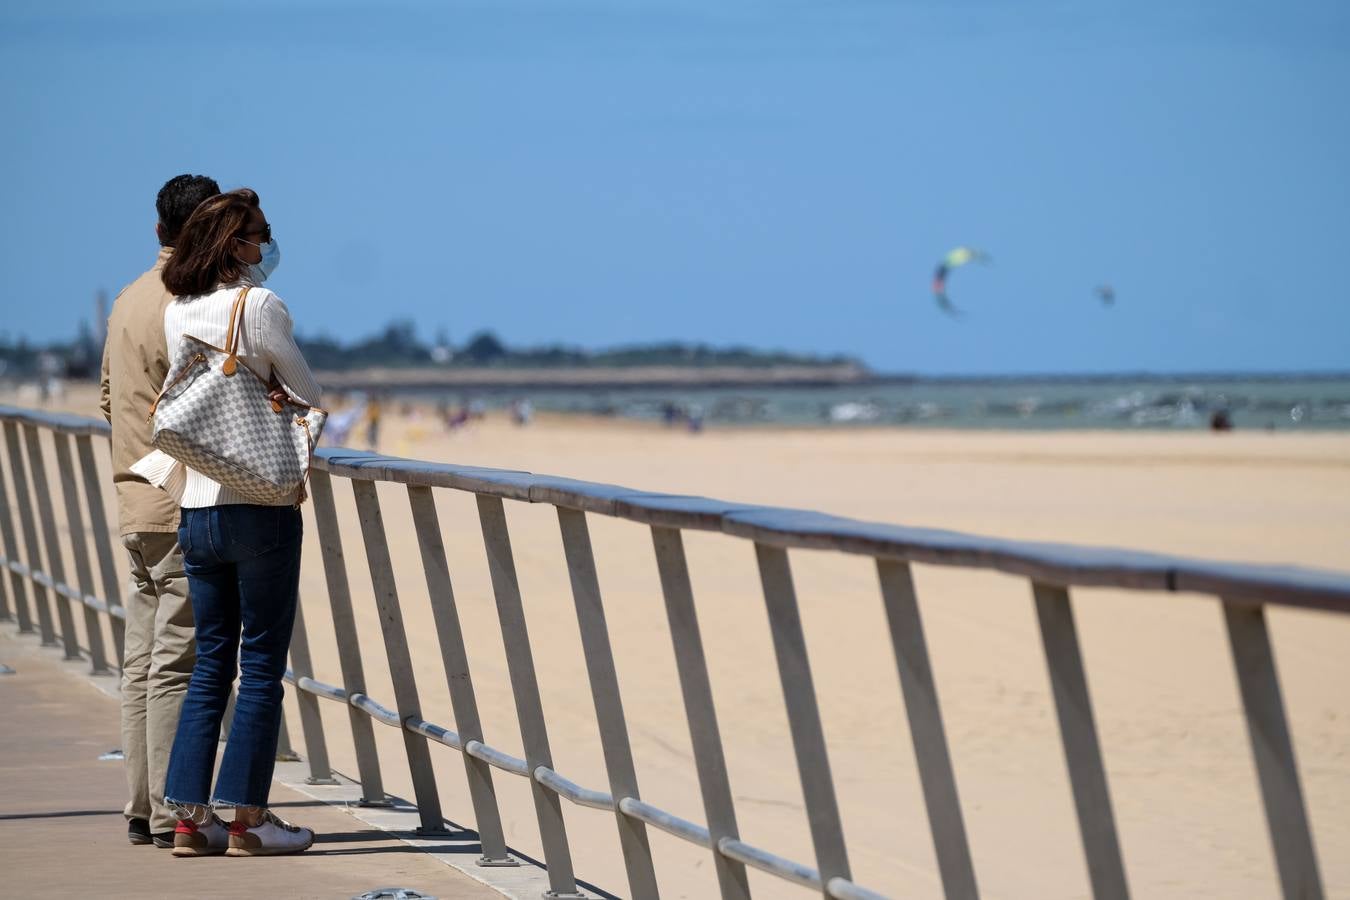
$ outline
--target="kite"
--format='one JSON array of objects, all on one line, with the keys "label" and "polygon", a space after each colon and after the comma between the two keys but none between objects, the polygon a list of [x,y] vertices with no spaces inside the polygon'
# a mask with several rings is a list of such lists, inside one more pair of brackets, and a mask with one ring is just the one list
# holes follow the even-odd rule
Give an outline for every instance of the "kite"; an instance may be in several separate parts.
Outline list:
[{"label": "kite", "polygon": [[946,280],[950,270],[974,262],[989,262],[989,256],[984,252],[969,247],[961,246],[948,252],[938,265],[933,279],[932,288],[935,300],[942,311],[954,317],[962,314],[949,299],[946,289]]},{"label": "kite", "polygon": [[1103,305],[1112,306],[1115,300],[1115,292],[1113,287],[1108,284],[1102,284],[1095,288],[1094,294],[1102,301]]}]

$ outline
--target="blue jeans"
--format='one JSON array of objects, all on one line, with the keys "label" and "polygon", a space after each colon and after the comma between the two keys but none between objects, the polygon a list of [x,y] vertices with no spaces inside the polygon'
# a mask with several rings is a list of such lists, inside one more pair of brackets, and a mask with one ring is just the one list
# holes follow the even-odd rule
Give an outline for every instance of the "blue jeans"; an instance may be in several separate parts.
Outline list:
[{"label": "blue jeans", "polygon": [[[180,805],[214,803],[221,806],[266,806],[274,767],[281,713],[282,684],[298,598],[302,520],[297,508],[248,505],[227,505],[183,510],[178,533],[196,626],[197,656],[179,718],[166,779],[165,800]],[[221,723],[236,672],[236,659],[241,671],[235,711],[213,798],[210,790]]]}]

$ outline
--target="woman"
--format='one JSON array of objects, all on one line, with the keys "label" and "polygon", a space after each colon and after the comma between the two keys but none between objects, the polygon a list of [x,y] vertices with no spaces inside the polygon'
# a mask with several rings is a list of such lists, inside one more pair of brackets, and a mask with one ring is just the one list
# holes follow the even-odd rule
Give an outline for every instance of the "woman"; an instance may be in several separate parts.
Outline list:
[{"label": "woman", "polygon": [[[288,824],[267,810],[281,715],[282,681],[297,603],[302,525],[299,508],[292,505],[259,506],[189,468],[181,499],[180,539],[196,625],[197,658],[185,697],[168,768],[165,797],[179,815],[173,852],[177,857],[217,854],[244,856],[301,852],[313,844],[313,831]],[[163,271],[164,286],[176,297],[165,312],[165,331],[170,357],[185,333],[220,347],[225,345],[232,304],[243,288],[248,288],[238,344],[239,361],[263,376],[269,373],[296,400],[317,405],[320,390],[295,343],[289,313],[281,299],[261,286],[278,263],[279,253],[255,192],[243,188],[206,199],[189,218]],[[220,726],[239,660],[241,672],[235,712],[213,796],[210,790]],[[232,806],[235,820],[227,827],[211,809]]]}]

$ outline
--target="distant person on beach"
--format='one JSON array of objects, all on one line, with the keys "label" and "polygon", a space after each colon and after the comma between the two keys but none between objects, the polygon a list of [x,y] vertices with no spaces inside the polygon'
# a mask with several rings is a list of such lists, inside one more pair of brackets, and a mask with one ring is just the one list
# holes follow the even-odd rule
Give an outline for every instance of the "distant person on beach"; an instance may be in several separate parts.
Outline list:
[{"label": "distant person on beach", "polygon": [[[255,856],[301,852],[313,844],[314,831],[287,823],[268,808],[282,710],[283,682],[298,600],[302,526],[300,507],[292,500],[260,505],[188,467],[179,503],[182,508],[179,532],[196,623],[197,655],[170,757],[164,796],[180,818],[175,829],[174,856]],[[270,373],[282,393],[306,404],[318,404],[321,391],[294,340],[291,316],[282,299],[262,286],[280,260],[279,251],[255,191],[240,189],[212,197],[200,205],[184,225],[175,252],[163,268],[163,282],[175,298],[165,312],[162,329],[165,346],[177,348],[185,334],[224,347],[237,300],[243,302],[237,346],[239,360],[257,373]],[[237,670],[240,676],[233,721],[212,791],[220,728]],[[233,808],[234,820],[227,828],[213,809]]]},{"label": "distant person on beach", "polygon": [[512,400],[510,406],[510,414],[513,422],[518,426],[526,426],[530,424],[533,418],[534,411],[532,402],[527,399],[520,399]]},{"label": "distant person on beach", "polygon": [[365,415],[366,419],[366,440],[368,447],[371,451],[378,451],[379,433],[382,414],[382,407],[381,398],[377,395],[372,395],[367,403]]},{"label": "distant person on beach", "polygon": [[470,414],[468,404],[462,404],[458,410],[452,414],[446,421],[448,429],[452,431],[456,431],[466,426],[470,420]]},{"label": "distant person on beach", "polygon": [[160,278],[186,220],[201,202],[220,192],[217,183],[207,176],[184,174],[165,182],[156,199],[159,252],[155,264],[119,293],[109,315],[101,371],[101,410],[112,429],[111,444],[120,538],[128,556],[131,579],[123,598],[126,616],[121,681],[121,736],[129,798],[124,811],[131,845],[173,846],[175,816],[163,799],[169,755],[195,656],[193,618],[181,550],[178,543],[179,507],[170,496],[130,471],[130,466],[152,450],[146,413],[168,373],[169,361],[163,326],[165,310],[173,299]]},{"label": "distant person on beach", "polygon": [[347,403],[341,406],[331,409],[322,438],[325,443],[330,446],[345,446],[352,429],[365,415],[365,404],[363,400],[356,403]]}]

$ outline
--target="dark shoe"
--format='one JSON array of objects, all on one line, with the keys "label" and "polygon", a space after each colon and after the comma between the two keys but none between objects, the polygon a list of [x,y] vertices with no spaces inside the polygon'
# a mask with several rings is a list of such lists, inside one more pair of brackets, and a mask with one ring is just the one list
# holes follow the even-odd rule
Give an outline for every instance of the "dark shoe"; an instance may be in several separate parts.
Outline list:
[{"label": "dark shoe", "polygon": [[128,840],[131,845],[147,845],[152,843],[153,838],[149,826],[148,820],[143,818],[130,818],[128,822]]},{"label": "dark shoe", "polygon": [[172,848],[175,846],[175,830],[170,830],[154,834],[152,838],[155,847],[163,849]]}]

